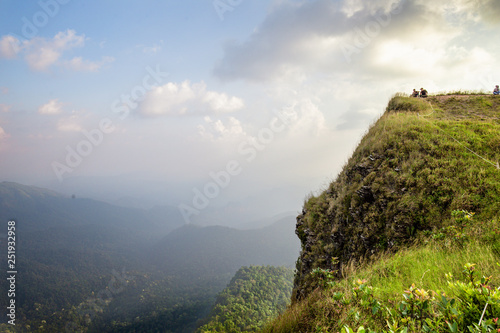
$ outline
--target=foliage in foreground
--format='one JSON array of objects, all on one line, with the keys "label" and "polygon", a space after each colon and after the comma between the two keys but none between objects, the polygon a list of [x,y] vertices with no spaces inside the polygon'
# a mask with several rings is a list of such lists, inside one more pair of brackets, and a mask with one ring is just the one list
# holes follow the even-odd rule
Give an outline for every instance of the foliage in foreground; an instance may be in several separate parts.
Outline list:
[{"label": "foliage in foreground", "polygon": [[500,316],[500,280],[499,249],[500,237],[497,219],[486,221],[475,221],[472,213],[462,210],[452,212],[455,223],[428,234],[416,245],[394,255],[386,254],[371,264],[358,269],[352,269],[343,280],[336,279],[336,271],[318,268],[311,272],[311,277],[315,282],[316,290],[305,299],[293,305],[263,331],[267,333],[304,332],[392,332],[496,332],[500,327],[498,320]]},{"label": "foliage in foreground", "polygon": [[[352,301],[358,303],[363,310],[371,310],[371,315],[380,317],[385,319],[387,324],[381,332],[492,332],[500,328],[497,322],[500,311],[500,290],[492,288],[489,284],[491,277],[476,278],[475,264],[468,263],[464,265],[464,280],[455,280],[451,274],[447,275],[447,280],[448,287],[451,291],[451,296],[441,291],[428,290],[416,287],[415,283],[402,293],[402,298],[394,309],[385,306],[373,296],[373,287],[367,284],[367,280],[360,280],[356,281],[352,290],[354,297]],[[360,326],[356,332],[377,332]],[[346,333],[353,332],[349,325],[345,325],[341,330]],[[344,304],[351,300],[343,299]]]}]

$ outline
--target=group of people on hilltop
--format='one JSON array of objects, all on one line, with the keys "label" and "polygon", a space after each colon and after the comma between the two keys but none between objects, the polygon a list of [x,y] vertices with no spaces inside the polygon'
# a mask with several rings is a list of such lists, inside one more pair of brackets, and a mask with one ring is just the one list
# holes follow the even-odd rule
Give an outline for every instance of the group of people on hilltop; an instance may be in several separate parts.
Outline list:
[{"label": "group of people on hilltop", "polygon": [[428,96],[428,92],[424,88],[420,88],[420,92],[415,89],[414,88],[411,97],[417,97],[426,98]]},{"label": "group of people on hilltop", "polygon": [[500,95],[500,92],[499,85],[496,85],[493,91],[493,94],[496,95]]}]

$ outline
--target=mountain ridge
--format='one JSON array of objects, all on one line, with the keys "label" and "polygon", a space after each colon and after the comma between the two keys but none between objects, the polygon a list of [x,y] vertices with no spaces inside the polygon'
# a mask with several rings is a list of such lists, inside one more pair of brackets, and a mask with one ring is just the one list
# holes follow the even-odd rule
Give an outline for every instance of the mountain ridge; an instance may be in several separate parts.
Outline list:
[{"label": "mountain ridge", "polygon": [[[25,326],[44,327],[37,330],[27,329],[27,331],[48,332],[64,331],[66,323],[70,323],[81,330],[90,332],[143,331],[153,327],[160,331],[191,332],[196,328],[197,321],[205,317],[217,295],[241,266],[274,263],[292,268],[299,250],[299,243],[294,234],[295,221],[291,217],[261,229],[243,230],[219,226],[206,227],[191,225],[171,218],[168,208],[155,208],[148,210],[122,207],[86,198],[74,198],[46,189],[3,181],[0,185],[0,218],[7,231],[7,221],[16,220],[16,246],[17,264],[20,274],[17,281],[16,302],[17,319]],[[115,277],[114,271],[132,278],[125,284],[121,284],[111,298],[93,310],[88,309],[95,295],[106,291]],[[0,248],[7,254],[7,243],[0,237]],[[7,262],[5,257],[0,263],[0,268],[7,272]],[[91,311],[93,318],[90,322],[81,313]],[[5,279],[0,282],[0,289],[9,290]],[[0,306],[6,307],[7,298],[0,298]],[[0,323],[0,332],[9,327],[1,324],[5,318]]]},{"label": "mountain ridge", "polygon": [[[500,97],[489,95],[458,93],[425,98],[411,98],[399,93],[390,99],[384,114],[371,126],[335,180],[321,193],[308,199],[297,219],[296,233],[301,241],[301,251],[297,263],[291,307],[263,331],[281,333],[295,331],[308,332],[353,331],[364,332],[381,331],[386,332],[457,331],[475,331],[484,308],[484,332],[495,326],[492,320],[499,314],[499,308],[486,308],[487,298],[468,298],[463,295],[476,295],[481,289],[472,272],[476,266],[487,285],[491,278],[492,290],[500,284],[500,269],[494,264],[500,260],[499,214],[500,208],[500,116]],[[425,317],[410,312],[408,304],[423,304],[424,296],[428,307],[420,309]],[[451,306],[456,316],[448,316]],[[465,271],[469,280],[461,280]],[[496,292],[489,295],[496,299]]]}]

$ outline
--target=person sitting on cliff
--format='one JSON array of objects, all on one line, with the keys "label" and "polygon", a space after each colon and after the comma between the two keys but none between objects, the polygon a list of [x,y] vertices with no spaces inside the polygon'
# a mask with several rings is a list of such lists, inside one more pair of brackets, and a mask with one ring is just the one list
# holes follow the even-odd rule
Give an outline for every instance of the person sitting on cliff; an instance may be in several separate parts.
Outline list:
[{"label": "person sitting on cliff", "polygon": [[493,91],[493,94],[496,95],[500,95],[500,92],[499,85],[496,85]]},{"label": "person sitting on cliff", "polygon": [[426,89],[422,88],[420,90],[420,96],[421,98],[425,98],[428,97],[428,93]]},{"label": "person sitting on cliff", "polygon": [[415,89],[414,88],[411,96],[412,97],[418,97],[419,96],[419,92]]}]

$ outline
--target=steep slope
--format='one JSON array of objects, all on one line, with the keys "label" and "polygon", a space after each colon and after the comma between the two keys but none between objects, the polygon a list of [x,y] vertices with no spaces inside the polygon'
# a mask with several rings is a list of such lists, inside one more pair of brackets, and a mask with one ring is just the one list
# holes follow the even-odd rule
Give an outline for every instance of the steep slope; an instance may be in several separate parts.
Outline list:
[{"label": "steep slope", "polygon": [[298,216],[296,233],[301,241],[302,249],[297,265],[297,272],[294,284],[294,300],[304,299],[315,287],[311,272],[316,268],[336,270],[339,277],[345,267],[371,258],[384,250],[397,251],[423,232],[436,230],[451,223],[451,212],[455,210],[466,210],[475,213],[478,220],[486,220],[497,216],[500,206],[500,171],[496,163],[500,160],[500,99],[495,96],[477,95],[461,96],[436,96],[425,99],[420,99],[395,96],[389,103],[385,113],[368,131],[336,180],[319,196],[310,198],[304,205],[302,214]]}]

